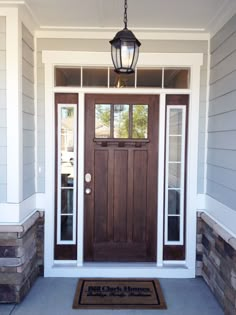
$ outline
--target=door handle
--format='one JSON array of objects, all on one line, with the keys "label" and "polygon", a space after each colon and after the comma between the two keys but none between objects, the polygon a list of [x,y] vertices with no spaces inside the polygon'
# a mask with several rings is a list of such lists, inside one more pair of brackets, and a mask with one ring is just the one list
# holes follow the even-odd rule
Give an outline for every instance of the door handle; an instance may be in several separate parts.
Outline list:
[{"label": "door handle", "polygon": [[90,188],[86,188],[85,190],[85,194],[88,195],[90,195],[92,190]]}]

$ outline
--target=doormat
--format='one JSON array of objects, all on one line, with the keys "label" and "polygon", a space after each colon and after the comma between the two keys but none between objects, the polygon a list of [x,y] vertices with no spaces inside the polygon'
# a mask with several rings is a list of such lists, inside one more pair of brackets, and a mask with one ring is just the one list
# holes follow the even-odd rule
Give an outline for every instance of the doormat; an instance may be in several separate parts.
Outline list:
[{"label": "doormat", "polygon": [[151,279],[79,279],[73,303],[73,309],[167,309],[166,304],[161,289],[159,281]]}]

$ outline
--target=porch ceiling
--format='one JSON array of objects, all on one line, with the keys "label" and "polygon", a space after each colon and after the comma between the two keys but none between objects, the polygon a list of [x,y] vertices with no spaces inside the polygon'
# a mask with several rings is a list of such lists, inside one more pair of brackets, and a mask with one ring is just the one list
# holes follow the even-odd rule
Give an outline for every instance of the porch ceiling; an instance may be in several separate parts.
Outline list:
[{"label": "porch ceiling", "polygon": [[[228,12],[234,11],[235,7],[235,0],[147,0],[128,0],[128,26],[134,29],[163,30],[167,31],[180,30],[207,32],[211,31],[211,27],[216,23]],[[22,4],[26,3],[31,10],[41,28],[76,28],[95,29],[99,28],[108,29],[114,29],[123,27],[123,0],[29,0],[18,0],[14,1],[10,0],[0,0],[0,3],[17,3]]]}]

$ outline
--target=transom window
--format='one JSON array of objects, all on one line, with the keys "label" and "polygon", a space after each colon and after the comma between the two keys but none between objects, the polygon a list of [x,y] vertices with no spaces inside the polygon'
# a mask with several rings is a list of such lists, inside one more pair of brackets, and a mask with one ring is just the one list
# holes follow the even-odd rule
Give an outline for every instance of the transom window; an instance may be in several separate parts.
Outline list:
[{"label": "transom window", "polygon": [[119,75],[115,73],[113,69],[97,67],[98,68],[90,67],[55,67],[55,86],[60,87],[85,87],[128,88],[155,88],[188,89],[190,86],[190,68],[137,68],[134,74],[126,75]]}]

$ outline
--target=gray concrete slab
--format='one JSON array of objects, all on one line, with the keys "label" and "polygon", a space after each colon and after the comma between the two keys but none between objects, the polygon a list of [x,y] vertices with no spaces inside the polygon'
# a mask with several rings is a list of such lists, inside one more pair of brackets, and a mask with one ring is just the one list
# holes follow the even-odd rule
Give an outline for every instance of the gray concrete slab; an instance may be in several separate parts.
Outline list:
[{"label": "gray concrete slab", "polygon": [[[17,305],[13,310],[14,305],[0,305],[0,315],[72,315],[76,314],[83,315],[106,315],[110,314],[119,315],[125,314],[130,315],[141,315],[145,314],[150,315],[154,314],[163,315],[222,315],[224,314],[220,306],[205,283],[201,278],[191,279],[160,279],[161,286],[165,297],[168,308],[167,310],[72,310],[72,304],[77,282],[79,280],[72,278],[39,278],[27,296],[21,304]],[[9,307],[9,313],[7,313],[7,307]]]}]

